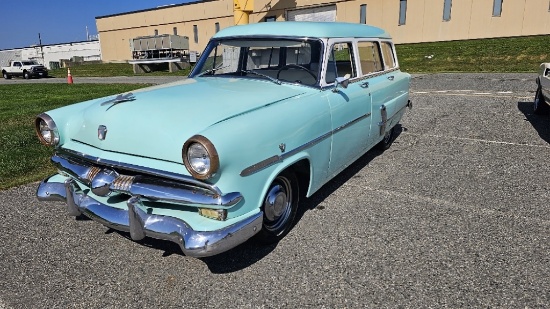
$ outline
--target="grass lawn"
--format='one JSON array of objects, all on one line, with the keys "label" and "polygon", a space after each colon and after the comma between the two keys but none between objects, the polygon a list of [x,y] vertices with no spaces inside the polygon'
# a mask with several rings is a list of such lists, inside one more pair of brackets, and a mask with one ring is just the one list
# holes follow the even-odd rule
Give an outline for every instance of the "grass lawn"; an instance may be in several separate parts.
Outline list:
[{"label": "grass lawn", "polygon": [[0,131],[0,190],[42,179],[56,171],[48,160],[53,153],[53,149],[40,144],[34,130],[34,120],[36,115],[55,108],[82,101],[132,90],[148,86],[144,84],[75,84],[71,85],[63,84],[18,84],[16,85],[0,85]]},{"label": "grass lawn", "polygon": [[548,48],[550,40],[550,35],[538,36],[458,41],[396,45],[399,62],[402,70],[411,73],[460,72],[493,72],[497,73],[518,72],[530,72],[535,73],[542,62],[550,62],[550,53]]}]

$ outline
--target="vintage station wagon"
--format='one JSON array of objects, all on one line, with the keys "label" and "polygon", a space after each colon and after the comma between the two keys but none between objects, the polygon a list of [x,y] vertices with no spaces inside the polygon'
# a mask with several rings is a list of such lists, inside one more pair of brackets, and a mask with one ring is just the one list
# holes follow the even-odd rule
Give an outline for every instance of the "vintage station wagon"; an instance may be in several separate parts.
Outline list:
[{"label": "vintage station wagon", "polygon": [[149,237],[176,242],[186,255],[197,257],[210,256],[231,249],[255,235],[263,242],[277,242],[291,229],[300,199],[310,196],[341,171],[373,147],[387,149],[393,142],[397,125],[410,103],[409,98],[410,74],[401,72],[390,35],[381,29],[359,24],[300,22],[274,22],[231,27],[218,32],[210,41],[188,78],[177,82],[75,104],[40,114],[36,119],[36,131],[41,142],[56,149],[51,160],[59,172],[40,183],[37,193],[38,199],[44,201],[64,201],[70,216],[84,215],[113,229],[128,232],[134,241]]}]

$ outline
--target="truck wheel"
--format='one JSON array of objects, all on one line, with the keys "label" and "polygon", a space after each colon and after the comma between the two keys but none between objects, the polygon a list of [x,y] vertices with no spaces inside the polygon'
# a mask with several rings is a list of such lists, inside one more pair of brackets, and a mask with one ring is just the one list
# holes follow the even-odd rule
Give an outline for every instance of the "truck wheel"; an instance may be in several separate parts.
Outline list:
[{"label": "truck wheel", "polygon": [[8,73],[4,71],[3,74],[4,79],[11,79],[11,77]]},{"label": "truck wheel", "polygon": [[269,187],[268,191],[263,201],[262,209],[264,213],[262,230],[257,235],[261,242],[267,244],[276,242],[283,238],[291,229],[298,208],[299,194],[298,180],[293,172],[286,170],[277,176]]},{"label": "truck wheel", "polygon": [[26,70],[23,74],[24,79],[30,79],[31,76],[30,75]]},{"label": "truck wheel", "polygon": [[385,132],[384,139],[375,146],[378,148],[378,149],[383,151],[389,149],[393,142],[395,137],[395,126],[389,130]]},{"label": "truck wheel", "polygon": [[535,114],[541,115],[548,114],[548,107],[542,94],[542,91],[540,86],[539,86],[536,92],[536,93],[533,106],[533,110]]}]

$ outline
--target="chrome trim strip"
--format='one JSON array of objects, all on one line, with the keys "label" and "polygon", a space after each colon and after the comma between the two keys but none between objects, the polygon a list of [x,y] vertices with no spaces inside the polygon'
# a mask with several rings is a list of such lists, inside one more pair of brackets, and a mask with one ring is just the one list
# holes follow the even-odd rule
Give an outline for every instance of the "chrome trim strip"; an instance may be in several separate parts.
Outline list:
[{"label": "chrome trim strip", "polygon": [[87,161],[94,164],[120,169],[126,170],[137,173],[143,174],[185,182],[217,193],[222,194],[220,190],[215,186],[195,179],[190,176],[175,173],[136,165],[103,159],[68,149],[62,148],[57,151],[58,155],[66,157],[75,157],[78,159]]},{"label": "chrome trim strip", "polygon": [[115,208],[100,202],[85,194],[74,180],[69,179],[64,183],[53,183],[42,182],[37,191],[38,199],[44,201],[55,200],[66,193],[65,200],[70,207],[69,211],[70,215],[81,214],[110,228],[121,231],[130,232],[132,239],[139,240],[146,236],[158,239],[170,241],[178,244],[185,255],[193,257],[203,257],[215,255],[229,250],[246,241],[262,229],[263,212],[260,212],[231,225],[218,230],[210,231],[195,231],[183,220],[167,216],[147,214],[144,210],[139,197],[132,198],[127,202],[128,210]]},{"label": "chrome trim strip", "polygon": [[276,155],[252,165],[244,169],[240,174],[240,176],[245,177],[255,173],[277,163],[282,161],[287,158],[291,156],[315,145],[327,138],[348,127],[362,120],[371,116],[370,112],[363,115],[330,131],[294,149],[280,155]]},{"label": "chrome trim strip", "polygon": [[91,189],[93,193],[99,196],[107,196],[113,192],[123,193],[133,196],[141,196],[143,199],[154,202],[161,202],[182,205],[200,207],[208,206],[213,208],[220,207],[226,209],[234,206],[240,202],[243,198],[241,194],[237,192],[231,192],[224,195],[206,189],[202,187],[197,187],[190,184],[140,175],[134,176],[123,175],[116,173],[108,168],[104,168],[91,179],[87,177],[95,166],[90,166],[83,163],[66,158],[59,155],[54,155],[51,159],[54,164],[62,174],[75,179],[79,181]]}]

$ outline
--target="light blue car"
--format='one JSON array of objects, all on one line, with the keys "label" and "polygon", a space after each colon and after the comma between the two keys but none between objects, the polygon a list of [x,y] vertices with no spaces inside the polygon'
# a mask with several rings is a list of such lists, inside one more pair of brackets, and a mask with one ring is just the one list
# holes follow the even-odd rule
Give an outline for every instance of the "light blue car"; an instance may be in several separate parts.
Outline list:
[{"label": "light blue car", "polygon": [[218,32],[211,40],[188,78],[177,82],[75,104],[37,115],[36,130],[41,142],[56,149],[51,160],[59,172],[39,184],[37,195],[41,201],[64,201],[70,216],[84,215],[113,229],[129,232],[134,241],[149,237],[176,242],[187,256],[201,257],[215,255],[237,246],[253,236],[266,243],[279,241],[291,229],[301,199],[310,196],[336,175],[373,147],[388,149],[395,138],[396,127],[407,107],[412,107],[409,97],[410,75],[400,71],[394,46],[389,35],[382,29],[360,24],[299,22],[272,22],[231,27]]}]

